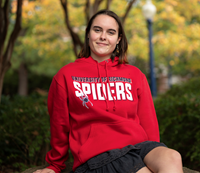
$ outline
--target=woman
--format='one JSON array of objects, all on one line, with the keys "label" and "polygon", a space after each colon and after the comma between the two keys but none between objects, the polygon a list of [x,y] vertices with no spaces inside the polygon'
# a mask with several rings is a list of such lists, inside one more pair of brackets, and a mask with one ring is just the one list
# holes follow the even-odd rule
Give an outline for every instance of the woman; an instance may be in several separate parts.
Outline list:
[{"label": "woman", "polygon": [[122,173],[166,173],[183,173],[182,168],[181,157],[178,152],[168,148],[163,144],[159,142],[159,132],[157,119],[151,95],[147,81],[144,74],[137,68],[127,64],[126,54],[128,45],[127,40],[122,25],[118,16],[111,11],[103,10],[95,14],[89,22],[86,30],[84,46],[79,55],[79,59],[63,67],[54,77],[49,91],[48,100],[48,108],[50,116],[52,150],[47,153],[46,159],[49,164],[47,168],[34,172],[37,173],[58,173],[66,167],[64,163],[68,157],[68,149],[70,148],[74,158],[73,173],[89,173],[98,172],[113,173],[117,172]]}]

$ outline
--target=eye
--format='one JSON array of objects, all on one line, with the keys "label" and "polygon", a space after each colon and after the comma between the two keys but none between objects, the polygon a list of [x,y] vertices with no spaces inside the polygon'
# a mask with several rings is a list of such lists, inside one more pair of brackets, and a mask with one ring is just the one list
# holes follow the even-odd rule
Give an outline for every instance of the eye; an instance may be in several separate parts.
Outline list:
[{"label": "eye", "polygon": [[107,32],[111,35],[114,35],[116,33],[112,31]]},{"label": "eye", "polygon": [[96,32],[100,32],[101,30],[98,28],[94,28],[95,33]]},{"label": "eye", "polygon": [[108,30],[108,34],[111,35],[113,35],[117,32],[114,30]]}]

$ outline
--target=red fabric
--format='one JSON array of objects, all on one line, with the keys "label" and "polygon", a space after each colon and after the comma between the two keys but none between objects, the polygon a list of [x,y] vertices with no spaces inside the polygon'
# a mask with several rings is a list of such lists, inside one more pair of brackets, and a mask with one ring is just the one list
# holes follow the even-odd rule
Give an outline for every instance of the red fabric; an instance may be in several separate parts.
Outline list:
[{"label": "red fabric", "polygon": [[118,58],[116,57],[114,62],[107,60],[99,63],[90,57],[80,59],[63,67],[54,77],[49,91],[48,100],[48,108],[50,116],[51,130],[51,143],[52,149],[46,154],[46,159],[50,166],[48,167],[58,173],[66,167],[64,163],[68,157],[68,149],[70,148],[74,158],[73,170],[94,156],[111,149],[122,148],[127,145],[131,144],[133,145],[147,140],[159,142],[159,131],[157,119],[148,83],[144,74],[137,68],[131,65],[123,64],[118,64]]}]

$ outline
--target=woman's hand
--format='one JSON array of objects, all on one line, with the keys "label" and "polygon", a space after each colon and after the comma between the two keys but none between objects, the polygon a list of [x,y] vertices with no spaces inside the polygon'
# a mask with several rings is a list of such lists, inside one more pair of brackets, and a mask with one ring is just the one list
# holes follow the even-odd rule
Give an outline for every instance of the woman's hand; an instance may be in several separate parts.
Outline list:
[{"label": "woman's hand", "polygon": [[34,172],[32,173],[54,173],[56,172],[51,169],[45,168],[43,169],[41,169]]}]

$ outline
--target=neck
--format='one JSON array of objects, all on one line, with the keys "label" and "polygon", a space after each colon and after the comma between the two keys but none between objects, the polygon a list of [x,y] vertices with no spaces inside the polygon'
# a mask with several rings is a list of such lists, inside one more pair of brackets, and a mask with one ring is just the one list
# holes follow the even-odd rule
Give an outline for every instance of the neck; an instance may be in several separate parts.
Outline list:
[{"label": "neck", "polygon": [[95,60],[100,63],[101,62],[106,61],[104,60],[110,59],[110,55],[104,56],[98,56],[91,53],[91,57]]}]

